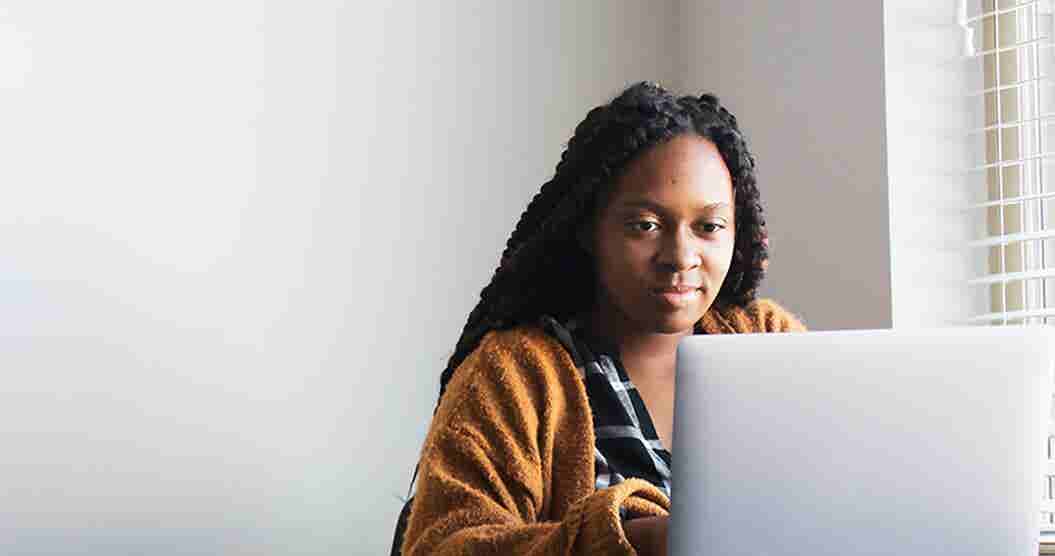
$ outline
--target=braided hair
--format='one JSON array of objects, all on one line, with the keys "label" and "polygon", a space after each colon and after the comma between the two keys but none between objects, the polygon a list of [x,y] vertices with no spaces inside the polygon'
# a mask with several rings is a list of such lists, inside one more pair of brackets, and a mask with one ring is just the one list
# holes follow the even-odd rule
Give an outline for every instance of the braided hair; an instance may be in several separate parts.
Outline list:
[{"label": "braided hair", "polygon": [[714,95],[676,96],[653,82],[638,82],[625,90],[609,103],[592,109],[574,131],[550,181],[546,182],[528,205],[507,242],[497,269],[471,312],[440,380],[440,399],[457,368],[490,330],[510,328],[548,314],[559,319],[583,312],[592,306],[597,278],[591,258],[576,237],[591,224],[594,209],[603,207],[613,192],[615,180],[630,161],[647,150],[682,134],[695,134],[714,143],[731,174],[735,200],[735,242],[730,269],[714,303],[720,306],[745,306],[755,298],[767,264],[767,234],[755,174],[755,163],[735,118]]}]

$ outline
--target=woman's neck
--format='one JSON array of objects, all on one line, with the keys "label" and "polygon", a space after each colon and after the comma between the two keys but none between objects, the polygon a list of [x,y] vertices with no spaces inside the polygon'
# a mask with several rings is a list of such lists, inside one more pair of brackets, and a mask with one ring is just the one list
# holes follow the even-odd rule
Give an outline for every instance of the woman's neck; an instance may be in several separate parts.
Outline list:
[{"label": "woman's neck", "polygon": [[588,333],[619,351],[619,356],[632,379],[636,382],[644,380],[659,380],[674,377],[677,344],[685,336],[692,333],[692,330],[670,334],[642,331],[638,325],[617,309],[606,310],[599,308],[590,313],[586,323]]}]

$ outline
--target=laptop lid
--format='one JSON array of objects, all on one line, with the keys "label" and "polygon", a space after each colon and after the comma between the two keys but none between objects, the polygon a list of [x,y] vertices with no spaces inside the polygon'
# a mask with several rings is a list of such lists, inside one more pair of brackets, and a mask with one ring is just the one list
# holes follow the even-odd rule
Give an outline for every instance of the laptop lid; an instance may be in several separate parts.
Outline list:
[{"label": "laptop lid", "polygon": [[945,555],[1037,555],[1038,516],[1046,456],[1044,449],[1051,398],[1055,330],[1044,327],[967,327],[954,329],[815,332],[795,334],[694,335],[679,343],[673,447],[671,554],[705,554],[710,556]]}]

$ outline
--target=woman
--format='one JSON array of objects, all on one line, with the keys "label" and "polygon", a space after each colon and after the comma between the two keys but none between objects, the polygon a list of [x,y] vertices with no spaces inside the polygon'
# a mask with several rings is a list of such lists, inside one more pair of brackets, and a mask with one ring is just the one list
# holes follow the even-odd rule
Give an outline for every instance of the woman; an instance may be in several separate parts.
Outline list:
[{"label": "woman", "polygon": [[712,95],[678,97],[650,82],[629,87],[609,104],[592,109],[574,133],[551,181],[543,185],[518,222],[491,282],[484,288],[441,377],[440,400],[421,454],[418,484],[402,546],[404,554],[665,554],[669,501],[676,344],[684,335],[693,334],[803,331],[801,322],[773,302],[755,299],[767,262],[767,236],[755,176],[755,164],[734,117]]}]

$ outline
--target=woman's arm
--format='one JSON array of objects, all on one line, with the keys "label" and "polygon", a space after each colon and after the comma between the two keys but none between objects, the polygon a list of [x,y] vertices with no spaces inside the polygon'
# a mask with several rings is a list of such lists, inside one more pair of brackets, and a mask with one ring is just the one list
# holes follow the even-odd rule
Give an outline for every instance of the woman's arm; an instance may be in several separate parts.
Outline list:
[{"label": "woman's arm", "polygon": [[639,555],[644,556],[667,556],[668,550],[669,516],[654,516],[629,520],[623,523],[623,528],[626,536]]},{"label": "woman's arm", "polygon": [[454,375],[434,420],[420,462],[419,480],[402,551],[407,556],[430,554],[635,554],[620,524],[619,507],[627,507],[634,514],[665,515],[669,503],[659,490],[643,480],[630,480],[610,488],[594,491],[592,483],[593,447],[580,445],[586,436],[579,428],[589,425],[588,413],[580,417],[574,397],[567,394],[568,378],[546,366],[554,360],[554,354],[525,341],[509,342],[511,333],[491,334]]}]

